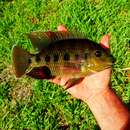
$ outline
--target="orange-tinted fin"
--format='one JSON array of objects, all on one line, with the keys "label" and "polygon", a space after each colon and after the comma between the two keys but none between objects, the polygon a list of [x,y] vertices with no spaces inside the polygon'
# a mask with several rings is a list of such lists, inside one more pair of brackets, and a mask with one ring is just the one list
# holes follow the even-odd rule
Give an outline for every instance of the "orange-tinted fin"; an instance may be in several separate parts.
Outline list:
[{"label": "orange-tinted fin", "polygon": [[70,32],[56,31],[58,32],[47,31],[49,32],[33,32],[29,34],[27,34],[32,43],[33,47],[39,50],[37,51],[40,51],[41,50],[50,44],[56,41],[61,40],[70,39],[81,38],[85,38],[85,35],[80,33],[72,32],[74,33]]},{"label": "orange-tinted fin", "polygon": [[104,35],[101,40],[100,43],[100,44],[103,48],[108,49],[110,48],[109,44],[111,35],[109,34],[105,35]]},{"label": "orange-tinted fin", "polygon": [[32,55],[25,50],[21,48],[18,46],[14,46],[12,52],[13,67],[14,72],[17,78],[22,76],[22,74],[23,76],[25,72],[31,63],[31,59]]}]

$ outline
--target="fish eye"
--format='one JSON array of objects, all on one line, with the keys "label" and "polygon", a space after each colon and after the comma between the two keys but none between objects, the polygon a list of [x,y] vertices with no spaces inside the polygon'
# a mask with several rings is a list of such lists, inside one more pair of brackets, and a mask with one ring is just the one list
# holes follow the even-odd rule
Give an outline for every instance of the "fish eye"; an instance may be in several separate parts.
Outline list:
[{"label": "fish eye", "polygon": [[96,50],[95,55],[97,57],[101,57],[102,54],[100,50]]}]

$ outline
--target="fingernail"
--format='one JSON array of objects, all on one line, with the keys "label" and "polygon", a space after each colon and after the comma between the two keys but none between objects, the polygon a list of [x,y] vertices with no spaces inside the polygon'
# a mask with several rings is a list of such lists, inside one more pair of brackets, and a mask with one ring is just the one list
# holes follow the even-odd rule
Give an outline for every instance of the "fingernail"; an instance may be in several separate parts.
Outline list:
[{"label": "fingernail", "polygon": [[61,25],[60,24],[57,28],[58,31],[62,31],[67,32],[67,30],[65,26]]}]

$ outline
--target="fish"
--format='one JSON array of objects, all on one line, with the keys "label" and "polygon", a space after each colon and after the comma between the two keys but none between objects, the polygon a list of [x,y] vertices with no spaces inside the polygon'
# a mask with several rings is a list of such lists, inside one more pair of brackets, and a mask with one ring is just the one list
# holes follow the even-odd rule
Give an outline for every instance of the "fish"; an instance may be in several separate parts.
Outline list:
[{"label": "fish", "polygon": [[34,54],[32,54],[17,45],[14,45],[12,49],[12,54],[13,70],[16,77],[19,78],[25,75],[38,79],[48,79],[55,76],[68,76],[72,78],[71,79],[84,77],[90,75],[108,68],[113,66],[114,60],[114,59],[109,50],[106,49],[101,46],[97,43],[91,40],[87,39],[84,35],[80,35],[79,33],[65,32],[56,32],[48,31],[46,32],[32,32],[28,34],[27,34],[29,39],[30,39],[33,46],[36,51]]}]

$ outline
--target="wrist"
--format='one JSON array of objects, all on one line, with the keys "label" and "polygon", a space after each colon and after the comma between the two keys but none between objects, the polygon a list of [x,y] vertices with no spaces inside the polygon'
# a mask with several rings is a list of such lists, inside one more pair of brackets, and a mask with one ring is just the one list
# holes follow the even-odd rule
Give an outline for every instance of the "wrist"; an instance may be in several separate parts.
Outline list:
[{"label": "wrist", "polygon": [[126,126],[127,127],[129,120],[129,112],[122,102],[116,95],[108,86],[107,89],[106,89],[99,93],[95,94],[88,98],[84,98],[83,101],[86,102],[94,115],[97,121],[101,128],[101,129],[110,130],[125,130]]},{"label": "wrist", "polygon": [[81,100],[87,103],[90,102],[92,102],[92,100],[103,96],[110,92],[112,90],[108,87],[107,87],[103,89],[99,89],[95,90],[97,89],[91,90],[89,90],[85,95],[84,93],[81,97]]}]

